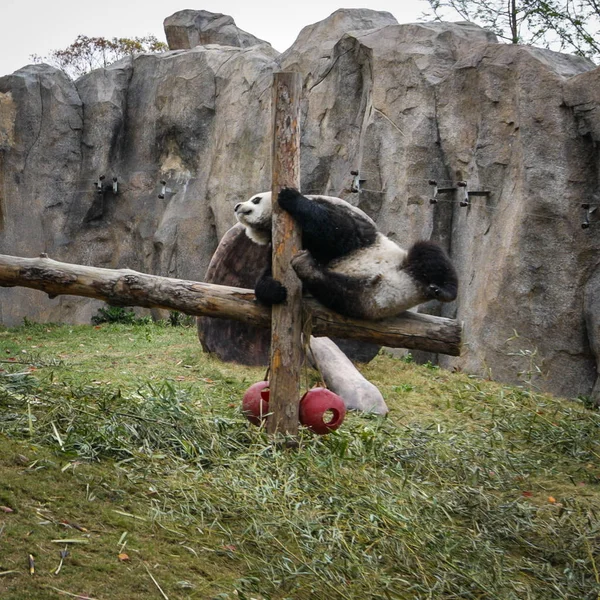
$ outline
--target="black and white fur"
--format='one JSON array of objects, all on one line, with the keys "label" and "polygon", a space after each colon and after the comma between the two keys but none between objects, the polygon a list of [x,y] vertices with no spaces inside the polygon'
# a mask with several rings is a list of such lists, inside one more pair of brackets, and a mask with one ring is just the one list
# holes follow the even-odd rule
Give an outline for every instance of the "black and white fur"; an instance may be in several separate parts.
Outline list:
[{"label": "black and white fur", "polygon": [[[302,229],[303,251],[293,258],[292,265],[306,290],[327,307],[345,316],[373,320],[394,316],[423,302],[433,299],[449,302],[456,298],[458,283],[455,269],[444,252],[437,244],[427,241],[416,242],[407,252],[377,230],[375,223],[364,212],[341,199],[327,196],[303,196],[297,190],[286,188],[279,193],[278,204],[290,214]],[[260,244],[270,244],[272,208],[270,192],[264,192],[234,206],[235,215],[252,240]],[[273,278],[269,267],[257,282],[255,291],[258,301],[268,305],[285,302],[286,289]]]}]

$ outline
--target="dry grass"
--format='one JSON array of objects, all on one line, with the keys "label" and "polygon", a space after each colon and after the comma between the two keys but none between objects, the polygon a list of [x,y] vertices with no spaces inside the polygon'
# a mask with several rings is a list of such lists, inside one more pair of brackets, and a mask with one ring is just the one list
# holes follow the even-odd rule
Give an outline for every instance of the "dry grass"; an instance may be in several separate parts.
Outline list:
[{"label": "dry grass", "polygon": [[[279,449],[258,429],[246,423],[239,410],[243,389],[264,376],[264,370],[227,365],[201,353],[194,330],[153,325],[76,327],[30,326],[0,332],[0,393],[0,504],[15,512],[0,512],[0,597],[14,599],[84,597],[112,600],[139,598],[274,598],[589,599],[600,599],[600,416],[583,405],[380,356],[363,370],[380,388],[392,410],[387,420],[351,415],[337,433],[319,438],[304,432],[298,451]],[[34,556],[36,572],[29,575],[28,555]]]}]

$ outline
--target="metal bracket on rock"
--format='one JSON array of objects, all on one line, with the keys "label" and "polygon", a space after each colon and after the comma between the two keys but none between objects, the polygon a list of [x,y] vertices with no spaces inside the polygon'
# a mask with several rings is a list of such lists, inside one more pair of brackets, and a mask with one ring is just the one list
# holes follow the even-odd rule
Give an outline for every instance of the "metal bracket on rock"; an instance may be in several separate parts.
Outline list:
[{"label": "metal bracket on rock", "polygon": [[582,203],[581,208],[585,210],[584,220],[581,225],[582,229],[589,229],[591,222],[591,217],[598,211],[598,206],[593,206],[589,203]]},{"label": "metal bracket on rock", "polygon": [[165,198],[167,194],[172,192],[171,188],[167,188],[167,184],[166,180],[162,180],[160,181],[161,189],[157,197],[161,200]]},{"label": "metal bracket on rock", "polygon": [[459,189],[463,190],[462,198],[459,202],[461,207],[468,207],[471,203],[470,201],[471,197],[480,196],[488,196],[492,193],[487,190],[472,191],[468,189],[468,181],[459,181],[447,187],[438,187],[438,184],[436,180],[431,179],[427,182],[433,187],[433,194],[430,200],[430,204],[437,204],[439,200],[438,197],[441,194],[455,193]]},{"label": "metal bracket on rock", "polygon": [[459,203],[461,207],[468,207],[470,204],[469,197],[468,186],[466,181],[460,181],[456,183],[458,187],[463,189],[463,198]]},{"label": "metal bracket on rock", "polygon": [[178,189],[174,189],[170,187],[167,187],[167,181],[165,180],[160,180],[160,182],[161,188],[159,193],[158,194],[158,198],[162,200],[163,199],[164,199],[169,195],[175,195],[179,191]]},{"label": "metal bracket on rock", "polygon": [[430,179],[428,182],[430,186],[433,186],[433,195],[430,199],[430,204],[437,204],[439,200],[438,199],[438,195],[443,194],[452,193],[456,191],[457,187],[456,186],[444,187],[439,188],[436,180]]},{"label": "metal bracket on rock", "polygon": [[350,175],[353,175],[353,179],[351,185],[350,191],[353,193],[360,193],[362,184],[366,183],[366,179],[361,179],[359,170],[352,170]]},{"label": "metal bracket on rock", "polygon": [[105,182],[106,178],[105,175],[100,175],[94,183],[94,185],[98,194],[103,194],[108,191],[117,196],[119,190],[118,183],[118,179],[116,176],[112,178],[112,183]]}]

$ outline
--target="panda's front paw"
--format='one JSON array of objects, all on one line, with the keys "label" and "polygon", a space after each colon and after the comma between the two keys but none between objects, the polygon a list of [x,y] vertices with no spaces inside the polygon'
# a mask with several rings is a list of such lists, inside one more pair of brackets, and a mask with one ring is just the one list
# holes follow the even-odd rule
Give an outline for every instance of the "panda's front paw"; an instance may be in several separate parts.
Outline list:
[{"label": "panda's front paw", "polygon": [[308,250],[303,250],[294,256],[291,261],[291,264],[298,276],[301,280],[310,278],[316,273],[317,269],[316,262]]},{"label": "panda's front paw", "polygon": [[270,306],[274,304],[281,304],[285,302],[287,298],[287,289],[282,283],[270,276],[262,276],[257,282],[255,286],[255,295],[258,302],[265,305]]},{"label": "panda's front paw", "polygon": [[301,195],[297,189],[291,188],[281,188],[278,197],[279,206],[285,210],[292,209],[295,205],[297,200]]}]

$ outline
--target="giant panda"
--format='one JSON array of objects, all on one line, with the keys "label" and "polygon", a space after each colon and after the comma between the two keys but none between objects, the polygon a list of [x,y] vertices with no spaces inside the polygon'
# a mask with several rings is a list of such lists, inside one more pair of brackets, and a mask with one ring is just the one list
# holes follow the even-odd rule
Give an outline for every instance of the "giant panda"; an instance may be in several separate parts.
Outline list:
[{"label": "giant panda", "polygon": [[[303,288],[325,306],[343,315],[360,319],[375,320],[394,316],[432,298],[448,303],[456,298],[458,286],[456,271],[442,248],[431,241],[419,241],[407,250],[400,247],[378,230],[373,220],[362,211],[342,199],[328,196],[304,196],[292,188],[283,188],[278,197],[279,206],[289,213],[302,229],[303,250],[292,259],[292,266],[303,284]],[[272,205],[270,192],[264,192],[236,205],[234,211],[236,218],[245,228],[246,234],[256,243],[269,244],[271,240]],[[255,292],[258,301],[267,305],[282,303],[286,298],[286,288],[273,278],[269,266],[257,282]]]}]

